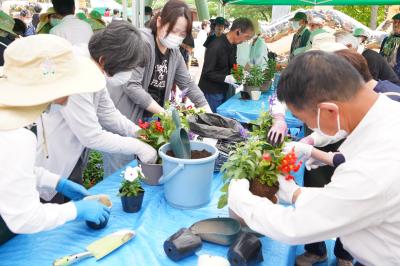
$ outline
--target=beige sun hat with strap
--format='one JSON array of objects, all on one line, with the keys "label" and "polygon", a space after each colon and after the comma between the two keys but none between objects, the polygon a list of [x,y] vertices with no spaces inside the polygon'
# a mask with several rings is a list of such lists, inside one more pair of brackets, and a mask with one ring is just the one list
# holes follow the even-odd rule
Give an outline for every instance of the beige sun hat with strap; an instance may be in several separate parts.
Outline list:
[{"label": "beige sun hat with strap", "polygon": [[69,42],[64,39],[54,35],[49,35],[36,35],[18,39],[8,46],[4,54],[4,67],[0,69],[0,130],[16,129],[28,125],[36,120],[52,101],[67,96],[75,94],[94,92],[105,88],[105,78],[101,71],[93,61],[86,57],[78,56],[73,53],[73,48]]}]

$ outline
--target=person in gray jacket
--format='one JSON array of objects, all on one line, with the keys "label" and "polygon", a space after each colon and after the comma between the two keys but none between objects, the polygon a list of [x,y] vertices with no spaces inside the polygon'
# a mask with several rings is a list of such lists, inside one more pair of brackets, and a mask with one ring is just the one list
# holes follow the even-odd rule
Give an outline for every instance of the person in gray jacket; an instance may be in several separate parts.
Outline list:
[{"label": "person in gray jacket", "polygon": [[[119,111],[135,123],[142,119],[149,119],[153,114],[165,112],[163,107],[165,102],[169,100],[173,84],[176,83],[181,90],[187,89],[187,96],[194,103],[196,107],[203,107],[209,112],[212,112],[205,98],[203,93],[191,78],[179,49],[180,45],[186,36],[190,34],[192,29],[192,18],[190,9],[184,2],[177,0],[171,0],[166,3],[161,12],[153,17],[150,23],[150,28],[146,28],[141,30],[147,49],[147,61],[144,67],[136,67],[132,72],[130,77],[128,73],[121,77],[119,84],[107,84],[110,95]],[[114,171],[133,159],[133,156],[119,156],[105,154],[105,166],[106,174],[110,172]]]}]

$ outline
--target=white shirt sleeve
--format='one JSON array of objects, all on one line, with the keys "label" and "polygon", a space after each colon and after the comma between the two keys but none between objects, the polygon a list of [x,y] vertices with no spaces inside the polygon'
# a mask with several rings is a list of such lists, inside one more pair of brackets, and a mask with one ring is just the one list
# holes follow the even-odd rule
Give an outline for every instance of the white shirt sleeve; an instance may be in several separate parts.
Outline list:
[{"label": "white shirt sleeve", "polygon": [[[77,214],[75,206],[73,202],[62,204],[41,204],[37,187],[38,184],[45,186],[53,186],[54,182],[49,180],[55,177],[49,174],[46,176],[45,172],[37,168],[34,170],[36,143],[34,135],[25,129],[10,132],[7,136],[2,135],[0,138],[0,145],[2,148],[0,155],[0,160],[3,164],[0,168],[0,214],[11,231],[18,234],[26,233],[34,233],[54,228],[75,219]],[[42,171],[41,178],[35,175]]]},{"label": "white shirt sleeve", "polygon": [[275,205],[267,199],[252,195],[248,190],[229,196],[228,205],[235,213],[242,217],[250,228],[276,240],[294,245],[316,242],[345,235],[380,223],[382,217],[379,213],[384,211],[381,207],[383,202],[382,189],[377,182],[366,181],[365,177],[366,173],[360,169],[362,164],[350,166],[346,163],[339,167],[332,178],[332,182],[323,188],[301,188],[301,193],[294,206],[287,207],[280,205]]},{"label": "white shirt sleeve", "polygon": [[116,153],[130,155],[136,154],[139,148],[145,145],[144,143],[133,137],[126,137],[103,130],[101,125],[97,116],[92,93],[87,93],[83,94],[79,94],[71,96],[69,98],[67,106],[61,110],[62,115],[73,133],[78,139],[82,145],[88,148],[111,153]]},{"label": "white shirt sleeve", "polygon": [[54,174],[48,171],[42,167],[34,167],[34,173],[37,179],[37,187],[40,188],[48,188],[53,189],[55,190],[59,181],[61,177],[60,175]]},{"label": "white shirt sleeve", "polygon": [[98,93],[100,98],[99,103],[97,109],[97,114],[99,121],[103,128],[111,132],[117,133],[122,136],[128,136],[135,137],[137,132],[140,128],[138,126],[123,115],[117,110],[107,90],[105,89]]}]

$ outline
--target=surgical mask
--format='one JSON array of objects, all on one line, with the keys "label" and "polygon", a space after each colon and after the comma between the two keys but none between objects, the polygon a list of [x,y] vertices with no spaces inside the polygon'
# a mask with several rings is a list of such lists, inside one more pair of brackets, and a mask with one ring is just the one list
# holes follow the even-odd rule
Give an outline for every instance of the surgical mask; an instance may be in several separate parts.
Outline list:
[{"label": "surgical mask", "polygon": [[150,15],[146,15],[145,14],[144,19],[145,24],[146,22],[150,21],[151,17]]},{"label": "surgical mask", "polygon": [[298,30],[300,27],[300,23],[297,21],[293,21],[292,23],[292,27],[294,30]]},{"label": "surgical mask", "polygon": [[113,75],[112,77],[106,76],[107,86],[114,87],[118,87],[127,83],[131,77],[132,75],[132,71],[123,71],[125,72],[120,72]]},{"label": "surgical mask", "polygon": [[60,104],[52,103],[48,106],[48,107],[46,111],[45,112],[45,113],[50,114],[52,114],[58,112],[64,108],[65,106]]},{"label": "surgical mask", "polygon": [[184,38],[174,34],[170,33],[165,37],[161,39],[160,40],[161,44],[169,49],[171,49],[178,48],[182,43],[184,39]]},{"label": "surgical mask", "polygon": [[318,108],[317,121],[317,126],[319,127],[310,129],[317,133],[326,138],[330,139],[330,143],[335,143],[347,137],[348,133],[344,130],[341,129],[340,124],[340,117],[338,113],[337,118],[337,125],[338,131],[333,136],[325,134],[321,129],[320,126],[320,108]]},{"label": "surgical mask", "polygon": [[50,25],[53,27],[57,26],[59,23],[60,25],[61,19],[54,18],[50,18]]}]

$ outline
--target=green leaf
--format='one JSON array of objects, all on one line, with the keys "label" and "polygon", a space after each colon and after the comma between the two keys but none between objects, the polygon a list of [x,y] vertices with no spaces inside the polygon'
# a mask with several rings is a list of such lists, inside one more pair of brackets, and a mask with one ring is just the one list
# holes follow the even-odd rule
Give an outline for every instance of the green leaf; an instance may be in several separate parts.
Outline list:
[{"label": "green leaf", "polygon": [[229,184],[231,183],[228,182],[224,184],[224,186],[219,190],[222,192],[228,192]]},{"label": "green leaf", "polygon": [[218,208],[220,209],[226,206],[227,204],[228,196],[227,194],[223,194],[219,199],[218,204]]}]

